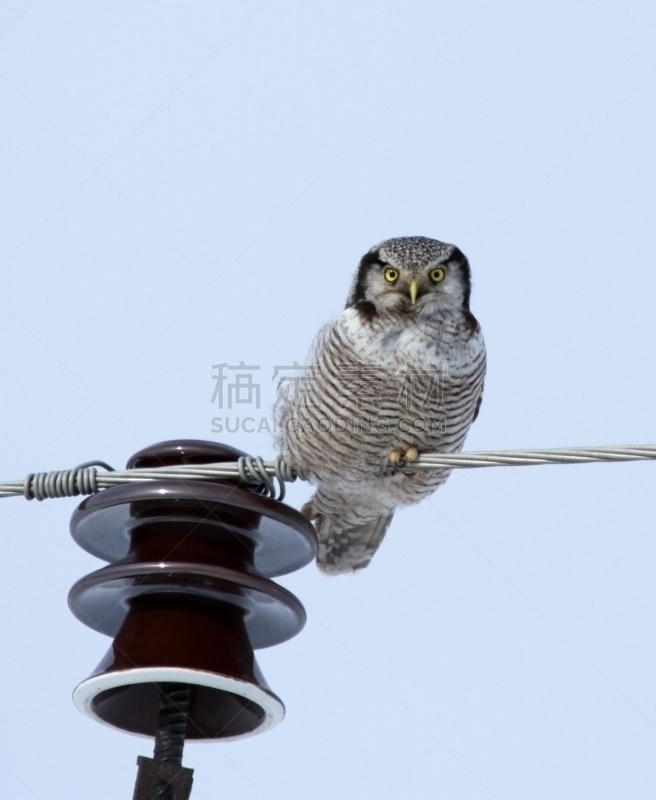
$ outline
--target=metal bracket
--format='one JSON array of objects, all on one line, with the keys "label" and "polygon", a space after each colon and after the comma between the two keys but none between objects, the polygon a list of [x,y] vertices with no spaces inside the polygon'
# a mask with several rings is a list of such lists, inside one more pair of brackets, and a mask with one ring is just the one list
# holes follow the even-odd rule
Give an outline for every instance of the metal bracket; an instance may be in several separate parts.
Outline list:
[{"label": "metal bracket", "polygon": [[183,767],[172,762],[158,761],[147,757],[139,756],[136,761],[139,767],[133,800],[189,800],[193,781],[193,769]]}]

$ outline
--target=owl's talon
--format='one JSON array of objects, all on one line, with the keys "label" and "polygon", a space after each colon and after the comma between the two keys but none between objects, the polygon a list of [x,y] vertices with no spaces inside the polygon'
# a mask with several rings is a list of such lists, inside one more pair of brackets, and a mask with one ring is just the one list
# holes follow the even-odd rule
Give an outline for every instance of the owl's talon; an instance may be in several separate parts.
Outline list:
[{"label": "owl's talon", "polygon": [[406,465],[411,463],[417,459],[419,455],[417,448],[412,446],[405,451],[404,458],[404,464]]},{"label": "owl's talon", "polygon": [[397,467],[401,464],[403,457],[403,452],[398,449],[393,449],[388,455],[387,459],[389,463],[392,467]]},{"label": "owl's talon", "polygon": [[388,454],[385,464],[383,466],[383,475],[395,475],[403,464],[403,451],[396,449],[392,449]]}]

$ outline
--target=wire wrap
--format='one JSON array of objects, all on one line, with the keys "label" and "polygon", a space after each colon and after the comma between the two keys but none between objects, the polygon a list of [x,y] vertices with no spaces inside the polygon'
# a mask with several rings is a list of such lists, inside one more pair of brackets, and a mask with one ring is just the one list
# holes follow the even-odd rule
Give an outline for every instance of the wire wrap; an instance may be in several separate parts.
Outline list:
[{"label": "wire wrap", "polygon": [[32,473],[27,476],[23,483],[22,493],[26,500],[34,500],[41,501],[47,498],[58,498],[92,494],[99,490],[97,482],[97,471],[96,467],[100,466],[109,471],[114,471],[112,467],[102,461],[88,461],[71,469],[47,472]]}]

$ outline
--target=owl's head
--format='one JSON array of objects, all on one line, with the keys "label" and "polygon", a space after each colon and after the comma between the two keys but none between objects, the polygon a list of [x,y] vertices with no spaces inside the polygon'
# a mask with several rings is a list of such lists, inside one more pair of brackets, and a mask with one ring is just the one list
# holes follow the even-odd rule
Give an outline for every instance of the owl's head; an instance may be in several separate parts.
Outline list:
[{"label": "owl's head", "polygon": [[456,246],[429,238],[416,236],[390,239],[374,246],[362,259],[355,276],[346,307],[357,305],[372,314],[386,310],[420,314],[441,311],[463,311],[468,314],[471,288],[470,270],[468,260]]}]

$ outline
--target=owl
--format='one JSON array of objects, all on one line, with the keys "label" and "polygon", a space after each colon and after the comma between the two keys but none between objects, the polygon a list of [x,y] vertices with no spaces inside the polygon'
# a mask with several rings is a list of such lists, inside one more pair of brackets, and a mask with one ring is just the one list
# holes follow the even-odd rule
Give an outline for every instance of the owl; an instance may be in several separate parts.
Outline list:
[{"label": "owl", "polygon": [[280,385],[277,412],[278,448],[286,461],[303,471],[317,490],[301,511],[313,522],[318,538],[318,568],[331,575],[354,572],[367,566],[381,543],[396,509],[424,500],[449,478],[450,469],[419,470],[411,466],[422,452],[459,452],[480,409],[486,368],[486,351],[480,326],[470,310],[471,277],[468,260],[456,246],[422,236],[391,238],[373,247],[363,256],[357,269],[343,313],[319,331],[306,363],[286,386]]}]

